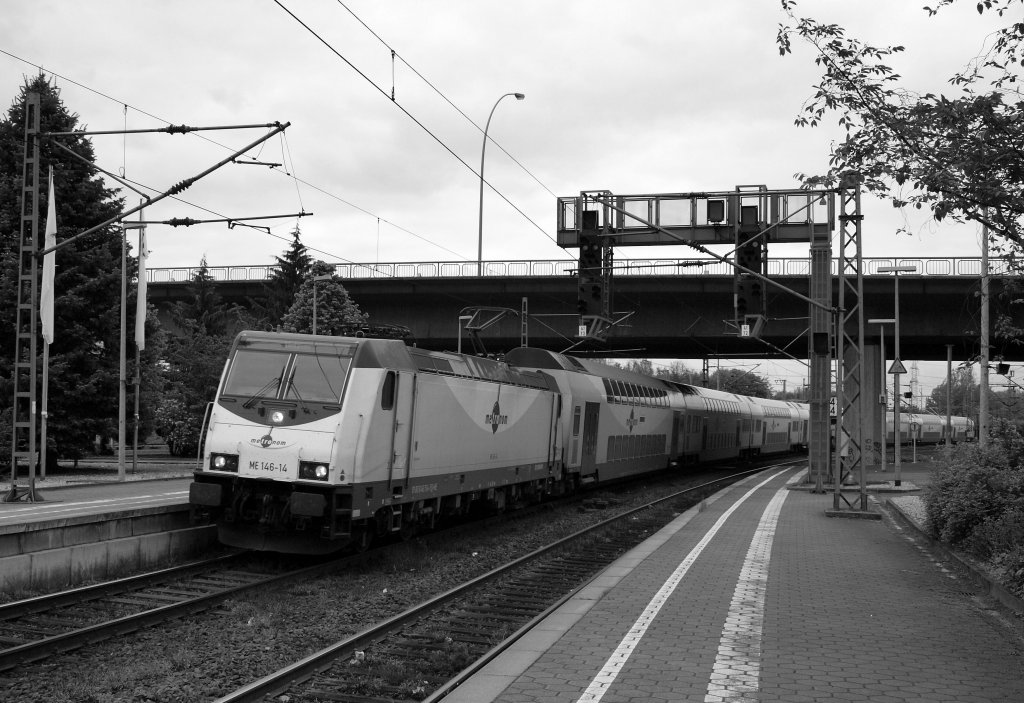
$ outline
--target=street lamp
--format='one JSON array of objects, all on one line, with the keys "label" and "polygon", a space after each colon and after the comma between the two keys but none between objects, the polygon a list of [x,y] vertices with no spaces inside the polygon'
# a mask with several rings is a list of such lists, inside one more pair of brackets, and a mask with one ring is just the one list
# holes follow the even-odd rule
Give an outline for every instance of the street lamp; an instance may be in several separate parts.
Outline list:
[{"label": "street lamp", "polygon": [[484,181],[484,159],[486,150],[487,138],[487,134],[491,119],[499,103],[506,97],[513,96],[518,100],[523,100],[526,96],[522,93],[506,93],[497,100],[492,108],[485,126],[481,156],[479,199],[479,219],[478,242],[478,266],[477,275],[482,277],[482,252],[483,230],[483,203]]},{"label": "street lamp", "polygon": [[320,281],[331,280],[334,276],[331,274],[321,274],[313,277],[312,319],[312,334],[317,335],[317,282]]},{"label": "street lamp", "polygon": [[916,267],[911,265],[886,266],[877,268],[878,274],[894,273],[894,334],[895,340],[894,361],[892,367],[894,378],[894,431],[895,463],[894,486],[901,487],[901,466],[900,387],[900,375],[904,372],[900,355],[899,302],[899,273],[916,273]]},{"label": "street lamp", "polygon": [[[887,409],[887,383],[886,378],[887,372],[886,365],[884,325],[889,324],[895,325],[896,320],[892,318],[884,319],[869,319],[868,324],[879,324],[880,341],[881,371],[882,391],[879,398],[882,409],[880,422],[881,430],[881,470],[884,474],[886,468],[887,438],[885,416]],[[895,436],[895,423],[894,425],[894,438]]]}]

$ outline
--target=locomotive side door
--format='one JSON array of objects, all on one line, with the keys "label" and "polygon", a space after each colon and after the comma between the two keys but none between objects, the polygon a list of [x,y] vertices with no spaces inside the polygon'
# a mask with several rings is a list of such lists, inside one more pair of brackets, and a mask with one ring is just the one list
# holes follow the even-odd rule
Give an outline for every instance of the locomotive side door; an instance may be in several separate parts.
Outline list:
[{"label": "locomotive side door", "polygon": [[391,496],[400,496],[404,494],[409,477],[412,451],[414,407],[416,399],[416,374],[408,372],[388,372],[395,374],[395,382],[394,402],[392,410],[392,423],[393,429],[391,450],[389,460],[389,491]]},{"label": "locomotive side door", "polygon": [[581,476],[586,476],[595,473],[596,466],[597,437],[600,403],[585,402],[581,468]]}]

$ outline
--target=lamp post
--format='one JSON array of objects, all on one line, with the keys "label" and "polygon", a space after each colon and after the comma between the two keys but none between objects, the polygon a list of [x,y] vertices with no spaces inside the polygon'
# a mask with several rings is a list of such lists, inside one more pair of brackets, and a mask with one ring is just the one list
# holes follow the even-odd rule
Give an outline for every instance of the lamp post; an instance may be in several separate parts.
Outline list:
[{"label": "lamp post", "polygon": [[869,319],[868,324],[879,324],[880,344],[881,368],[882,391],[879,397],[879,401],[882,406],[880,423],[881,431],[881,470],[884,474],[886,467],[887,441],[886,425],[887,397],[886,365],[884,325],[889,324],[895,325],[896,320],[892,318],[884,319]]},{"label": "lamp post", "polygon": [[901,487],[901,457],[900,394],[900,377],[902,370],[902,361],[900,357],[899,302],[899,273],[916,273],[916,267],[908,265],[879,267],[876,272],[881,274],[894,273],[894,335],[895,341],[894,360],[892,368],[894,380],[894,486]]},{"label": "lamp post", "polygon": [[334,276],[331,274],[321,274],[313,277],[312,319],[312,334],[317,335],[317,282],[327,280],[331,280]]},{"label": "lamp post", "polygon": [[487,135],[491,119],[499,103],[506,97],[513,96],[518,100],[523,100],[526,96],[522,93],[507,93],[498,98],[491,110],[484,129],[483,142],[481,156],[479,198],[479,217],[478,240],[478,260],[477,275],[482,277],[482,252],[483,230],[483,203],[484,181],[484,160],[486,151]]}]

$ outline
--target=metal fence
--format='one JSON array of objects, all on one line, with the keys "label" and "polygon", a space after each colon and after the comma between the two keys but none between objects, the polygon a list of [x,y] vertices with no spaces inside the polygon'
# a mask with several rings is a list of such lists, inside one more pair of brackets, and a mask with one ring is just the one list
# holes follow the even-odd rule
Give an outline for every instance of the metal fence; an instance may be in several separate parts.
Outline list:
[{"label": "metal fence", "polygon": [[[462,262],[333,263],[336,275],[349,279],[472,278],[477,276],[477,262]],[[616,261],[614,271],[615,276],[731,276],[734,270],[730,264],[710,259],[621,259]],[[879,267],[896,266],[914,266],[917,272],[902,274],[936,277],[947,276],[978,277],[981,272],[981,257],[901,257],[873,258],[863,259],[865,276],[877,275]],[[484,262],[483,275],[487,277],[552,277],[576,275],[577,260],[525,260]],[[275,265],[246,265],[244,266],[208,267],[208,273],[215,281],[268,281]],[[809,258],[770,258],[767,262],[767,276],[808,276],[810,271]],[[188,283],[197,275],[199,267],[151,268],[147,270],[149,283]],[[991,275],[1005,275],[1014,273],[1006,259],[994,258],[989,261]],[[837,274],[838,260],[832,259],[832,274]]]}]

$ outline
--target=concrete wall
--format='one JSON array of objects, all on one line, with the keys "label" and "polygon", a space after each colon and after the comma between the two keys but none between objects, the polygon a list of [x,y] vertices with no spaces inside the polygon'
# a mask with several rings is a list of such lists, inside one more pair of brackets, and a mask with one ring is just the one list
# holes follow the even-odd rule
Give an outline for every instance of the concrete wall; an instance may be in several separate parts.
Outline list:
[{"label": "concrete wall", "polygon": [[49,592],[77,586],[89,581],[111,579],[136,571],[197,557],[216,544],[216,528],[212,526],[189,526],[187,507],[171,506],[108,516],[91,516],[8,528],[0,534],[0,593],[11,597],[29,591]]}]

